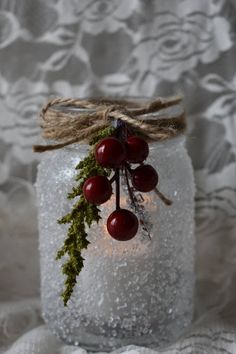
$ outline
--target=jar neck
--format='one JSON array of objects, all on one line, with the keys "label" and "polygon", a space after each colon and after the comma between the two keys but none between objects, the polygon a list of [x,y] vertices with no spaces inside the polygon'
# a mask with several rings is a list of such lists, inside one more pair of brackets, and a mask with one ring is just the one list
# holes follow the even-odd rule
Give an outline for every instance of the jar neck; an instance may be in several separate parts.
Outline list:
[{"label": "jar neck", "polygon": [[[150,151],[154,150],[165,151],[174,151],[185,146],[185,142],[186,140],[185,135],[180,135],[180,136],[173,138],[168,139],[164,141],[154,142],[149,143],[149,149]],[[83,143],[85,144],[80,143],[78,144],[72,144],[62,149],[64,149],[68,151],[79,151],[83,153],[87,152],[90,148],[89,144]]]},{"label": "jar neck", "polygon": [[177,137],[168,139],[163,141],[159,141],[153,142],[149,144],[149,148],[150,150],[153,149],[167,150],[175,148],[180,148],[184,146],[186,141],[186,139],[185,135],[182,134]]}]

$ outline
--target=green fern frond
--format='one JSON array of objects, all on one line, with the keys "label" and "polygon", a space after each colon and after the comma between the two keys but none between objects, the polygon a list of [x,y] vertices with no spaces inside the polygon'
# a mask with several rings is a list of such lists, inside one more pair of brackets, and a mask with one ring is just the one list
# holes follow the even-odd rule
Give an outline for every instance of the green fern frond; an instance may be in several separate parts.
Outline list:
[{"label": "green fern frond", "polygon": [[60,224],[70,224],[64,243],[57,253],[56,258],[58,260],[67,255],[67,260],[62,266],[62,273],[66,275],[65,284],[65,288],[62,294],[64,305],[66,306],[73,292],[74,286],[76,285],[77,277],[80,273],[84,265],[84,260],[81,254],[82,250],[87,249],[90,242],[86,239],[88,235],[86,230],[95,222],[99,222],[101,218],[99,208],[95,205],[87,202],[83,195],[82,189],[85,181],[90,177],[97,175],[109,176],[111,174],[111,170],[105,169],[97,164],[94,153],[94,145],[104,138],[115,134],[115,128],[110,127],[102,130],[92,137],[90,143],[92,147],[88,155],[84,159],[80,161],[76,168],[78,172],[75,178],[77,185],[73,187],[71,192],[67,196],[68,199],[73,199],[79,196],[79,200],[73,205],[71,212],[61,218],[58,222]]}]

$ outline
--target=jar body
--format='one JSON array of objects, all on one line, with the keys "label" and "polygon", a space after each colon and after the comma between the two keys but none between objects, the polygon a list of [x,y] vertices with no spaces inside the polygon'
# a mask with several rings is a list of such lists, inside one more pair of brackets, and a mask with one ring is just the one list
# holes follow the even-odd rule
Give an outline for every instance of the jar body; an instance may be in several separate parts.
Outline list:
[{"label": "jar body", "polygon": [[[61,247],[66,236],[68,225],[60,225],[55,221],[70,211],[73,202],[67,200],[67,194],[75,183],[75,167],[80,160],[86,156],[88,150],[86,146],[78,146],[45,153],[39,167],[36,186],[38,199],[41,276],[41,294],[44,319],[55,334],[67,342],[80,345],[90,350],[109,350],[129,344],[160,347],[168,344],[178,337],[186,326],[190,324],[193,312],[194,286],[194,185],[192,166],[184,146],[184,137],[170,140],[164,143],[151,144],[148,162],[157,169],[159,176],[159,189],[174,201],[170,207],[164,205],[153,192],[140,194],[140,201],[151,228],[151,241],[140,226],[138,234],[130,241],[122,242],[111,239],[106,230],[106,220],[115,207],[113,198],[101,206],[102,220],[89,230],[90,246],[82,253],[85,260],[83,269],[78,278],[73,294],[66,308],[60,296],[63,290],[65,279],[61,271],[63,260],[55,261],[56,251]],[[123,191],[121,195],[121,205],[129,209],[128,195]]]}]

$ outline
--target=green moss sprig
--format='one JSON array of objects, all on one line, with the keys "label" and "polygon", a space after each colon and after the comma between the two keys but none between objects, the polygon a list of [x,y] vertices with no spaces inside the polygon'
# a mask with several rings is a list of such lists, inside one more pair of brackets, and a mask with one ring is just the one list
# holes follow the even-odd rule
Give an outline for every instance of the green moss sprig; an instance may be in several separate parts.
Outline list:
[{"label": "green moss sprig", "polygon": [[116,128],[110,127],[102,130],[92,137],[90,144],[92,147],[88,155],[84,159],[80,161],[76,168],[78,172],[75,179],[77,184],[67,196],[69,200],[79,197],[78,201],[73,206],[71,212],[64,216],[58,220],[58,224],[70,224],[66,238],[65,238],[63,246],[58,251],[56,257],[57,260],[65,256],[69,257],[62,266],[62,272],[66,275],[65,288],[62,294],[64,305],[67,306],[68,301],[72,295],[75,284],[84,264],[84,259],[81,254],[82,250],[87,249],[89,242],[87,238],[88,234],[87,229],[92,225],[93,221],[98,223],[101,218],[100,215],[100,210],[97,206],[86,201],[83,195],[83,191],[82,190],[84,182],[90,177],[98,175],[108,176],[111,174],[111,170],[104,168],[97,164],[94,153],[94,145],[103,138],[116,134]]}]

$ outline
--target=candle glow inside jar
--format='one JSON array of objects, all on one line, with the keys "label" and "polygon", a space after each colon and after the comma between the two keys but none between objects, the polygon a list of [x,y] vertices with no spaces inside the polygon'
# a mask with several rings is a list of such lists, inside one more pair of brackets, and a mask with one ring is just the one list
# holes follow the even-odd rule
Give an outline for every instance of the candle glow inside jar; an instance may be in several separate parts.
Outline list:
[{"label": "candle glow inside jar", "polygon": [[[122,346],[132,344],[153,347],[162,347],[174,341],[191,322],[193,313],[194,289],[195,278],[194,271],[194,195],[195,189],[191,162],[186,150],[184,134],[162,142],[149,143],[149,155],[146,162],[156,168],[159,176],[158,188],[174,202],[171,206],[164,205],[153,191],[148,193],[137,192],[137,198],[150,228],[151,240],[140,224],[137,235],[131,240],[122,242],[111,238],[106,227],[106,220],[115,209],[115,198],[114,193],[109,201],[100,206],[102,219],[97,224],[93,224],[88,232],[89,246],[82,254],[85,260],[75,288],[66,308],[61,297],[64,286],[65,276],[60,272],[64,260],[55,261],[56,252],[62,245],[67,232],[68,225],[58,225],[57,220],[70,211],[74,201],[69,201],[65,196],[71,191],[76,173],[75,166],[88,154],[88,145],[77,144],[58,150],[44,153],[39,166],[36,186],[38,199],[41,278],[41,293],[43,312],[43,317],[53,332],[68,343],[82,346],[90,350],[109,350]],[[131,211],[129,197],[124,181],[121,177],[121,207]],[[73,113],[77,110],[65,108]],[[150,118],[145,114],[144,119]]]}]

